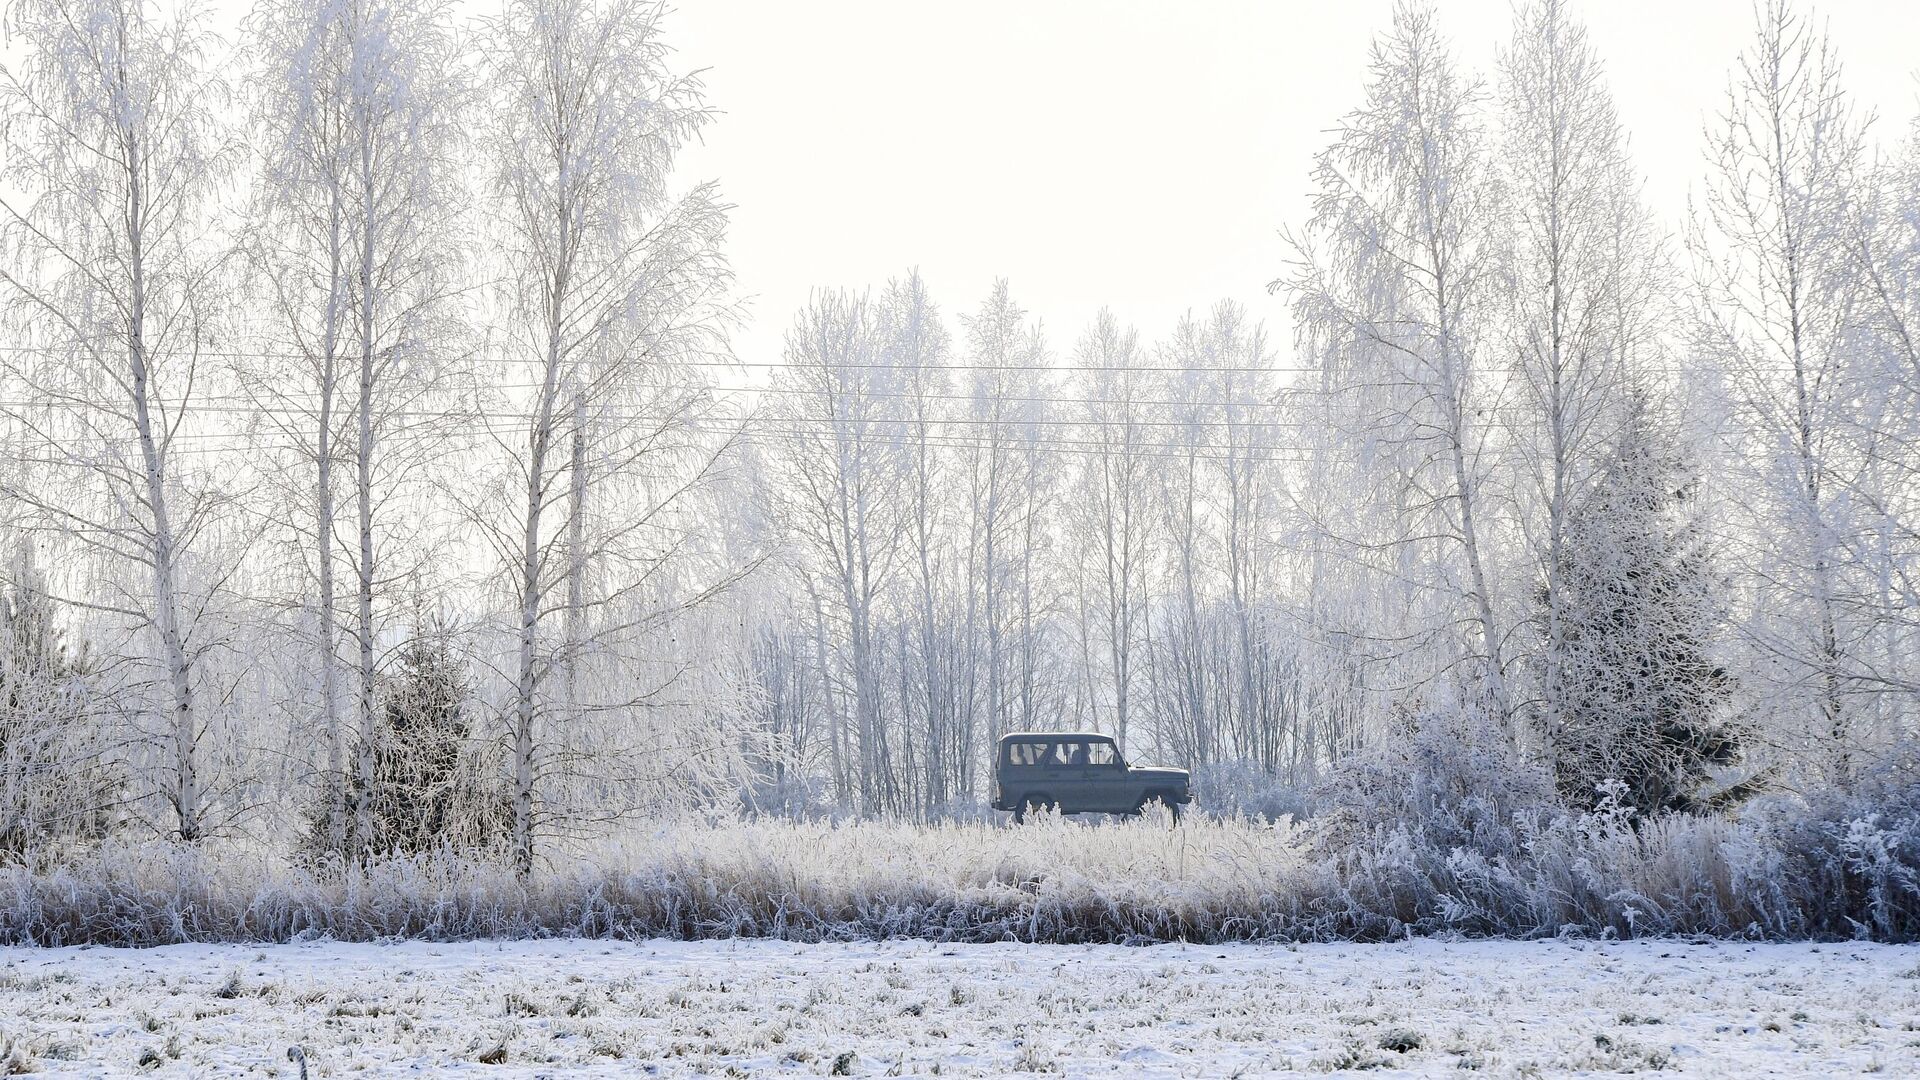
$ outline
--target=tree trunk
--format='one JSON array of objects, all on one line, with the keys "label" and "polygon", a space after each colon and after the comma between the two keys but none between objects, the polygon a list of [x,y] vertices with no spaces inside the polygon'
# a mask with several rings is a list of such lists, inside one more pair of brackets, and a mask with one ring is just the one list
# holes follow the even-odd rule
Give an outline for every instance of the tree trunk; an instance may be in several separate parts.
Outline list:
[{"label": "tree trunk", "polygon": [[357,413],[356,478],[357,483],[358,569],[359,724],[360,734],[357,768],[360,795],[356,809],[356,831],[359,843],[365,845],[372,836],[373,747],[378,735],[377,694],[373,608],[375,580],[375,551],[372,494],[374,442],[372,417],[375,382],[375,313],[373,269],[376,236],[370,128],[362,123],[360,152],[362,220],[359,260],[360,289],[358,331],[360,356]]},{"label": "tree trunk", "polygon": [[563,654],[564,687],[570,720],[579,722],[581,708],[578,683],[579,665],[586,638],[586,573],[588,557],[586,538],[589,486],[587,455],[587,404],[584,390],[576,389],[573,393],[569,464],[567,594]]},{"label": "tree trunk", "polygon": [[[562,317],[568,282],[568,275],[563,268],[555,273],[549,297],[543,374],[531,431],[519,568],[518,648],[514,695],[512,768],[513,792],[512,852],[517,872],[524,878],[532,873],[534,856],[536,753],[535,725],[538,717],[539,672],[536,653],[542,601],[542,529],[559,373],[562,362]],[[561,252],[571,249],[571,231],[563,214],[559,230]]]},{"label": "tree trunk", "polygon": [[538,673],[536,655],[541,595],[541,568],[540,547],[546,461],[551,436],[553,371],[557,365],[557,342],[551,342],[546,383],[530,439],[530,454],[519,569],[520,583],[517,660],[513,721],[513,797],[512,852],[516,870],[523,877],[530,875],[533,867],[535,721],[537,716]]},{"label": "tree trunk", "polygon": [[176,811],[178,836],[185,841],[197,840],[202,834],[202,794],[197,755],[198,726],[194,698],[192,670],[181,625],[175,562],[175,539],[169,513],[164,454],[156,439],[150,405],[150,373],[145,336],[145,212],[142,181],[145,169],[140,140],[128,136],[128,194],[124,225],[129,246],[130,285],[128,339],[132,406],[153,527],[152,568],[156,608],[154,623],[167,669],[172,699],[171,737],[174,762],[173,790],[169,795]]},{"label": "tree trunk", "polygon": [[321,671],[323,721],[328,742],[328,836],[328,851],[344,854],[346,847],[347,786],[345,774],[345,736],[339,701],[338,613],[334,572],[334,548],[333,412],[337,375],[337,328],[340,276],[338,199],[334,203],[330,292],[324,332],[316,465],[316,537],[318,572],[319,659]]}]

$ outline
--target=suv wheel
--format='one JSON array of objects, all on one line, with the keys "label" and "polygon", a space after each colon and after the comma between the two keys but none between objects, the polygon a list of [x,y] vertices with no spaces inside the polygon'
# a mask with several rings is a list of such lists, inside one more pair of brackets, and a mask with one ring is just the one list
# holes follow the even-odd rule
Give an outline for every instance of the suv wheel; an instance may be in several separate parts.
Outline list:
[{"label": "suv wheel", "polygon": [[1029,813],[1038,813],[1053,809],[1056,805],[1050,796],[1036,793],[1027,795],[1014,811],[1014,820],[1016,824],[1023,823]]},{"label": "suv wheel", "polygon": [[1178,824],[1180,817],[1180,807],[1178,803],[1168,798],[1161,792],[1149,792],[1143,796],[1133,809],[1132,816],[1142,816],[1147,808],[1157,802],[1166,807],[1169,812],[1174,825]]}]

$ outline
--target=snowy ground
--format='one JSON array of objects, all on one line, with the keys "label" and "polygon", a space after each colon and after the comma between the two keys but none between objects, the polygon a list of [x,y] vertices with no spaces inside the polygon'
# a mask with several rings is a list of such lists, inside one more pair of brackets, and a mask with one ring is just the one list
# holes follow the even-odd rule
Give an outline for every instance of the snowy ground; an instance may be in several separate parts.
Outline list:
[{"label": "snowy ground", "polygon": [[286,1049],[303,1045],[312,1076],[454,1072],[497,1077],[565,1075],[1001,1075],[1028,1072],[1137,1077],[1295,1075],[1375,1068],[1387,1076],[1600,1074],[1658,1068],[1693,1076],[1920,1074],[1920,949],[1871,945],[1613,944],[1422,941],[1382,946],[947,946],[918,942],[811,945],[745,940],[701,943],[511,942],[0,950],[0,1032],[13,1055],[0,1066],[80,1075],[297,1076]]}]

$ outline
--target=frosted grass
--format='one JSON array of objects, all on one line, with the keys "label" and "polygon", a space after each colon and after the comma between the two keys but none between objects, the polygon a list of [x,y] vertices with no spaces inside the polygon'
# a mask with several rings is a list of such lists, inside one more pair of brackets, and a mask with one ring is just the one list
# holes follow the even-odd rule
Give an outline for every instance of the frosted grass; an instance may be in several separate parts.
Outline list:
[{"label": "frosted grass", "polygon": [[983,824],[823,823],[674,821],[583,846],[523,879],[499,862],[450,854],[384,860],[344,868],[303,866],[270,848],[239,842],[114,844],[0,869],[0,942],[37,945],[98,944],[152,945],[178,942],[582,937],[615,939],[761,937],[802,941],[910,938],[957,942],[1151,943],[1170,942],[1388,940],[1417,935],[1624,938],[1677,933],[1719,937],[1914,940],[1920,923],[1910,832],[1862,820],[1831,822],[1753,815],[1742,819],[1674,818],[1597,832],[1589,819],[1557,818],[1508,853],[1441,847],[1402,827],[1381,827],[1330,852],[1316,850],[1306,826],[1190,816],[1174,828],[1164,818],[1088,824],[1050,817],[1016,829]]}]

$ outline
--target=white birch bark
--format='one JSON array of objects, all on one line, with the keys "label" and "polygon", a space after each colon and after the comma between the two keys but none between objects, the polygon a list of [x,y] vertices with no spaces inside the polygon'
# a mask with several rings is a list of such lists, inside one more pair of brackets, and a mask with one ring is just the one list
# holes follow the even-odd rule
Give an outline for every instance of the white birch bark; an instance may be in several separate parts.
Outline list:
[{"label": "white birch bark", "polygon": [[[252,398],[312,452],[302,464],[313,468],[322,694],[328,741],[328,847],[343,854],[371,835],[370,807],[360,798],[348,830],[348,793],[370,791],[379,715],[378,690],[383,588],[397,579],[420,580],[434,543],[423,504],[449,438],[444,383],[447,356],[458,349],[457,296],[463,284],[457,262],[465,92],[447,9],[439,4],[397,6],[383,0],[353,0],[337,5],[262,5],[249,22],[249,48],[262,58],[251,82],[263,182],[255,210],[254,263],[269,280],[279,323],[268,338],[301,356],[290,387],[285,366],[253,360],[240,365]],[[348,458],[351,588],[355,722],[349,728],[340,712],[336,581],[337,461]],[[357,733],[354,763],[344,761],[348,730]],[[341,379],[353,381],[348,402],[338,401]],[[387,555],[390,550],[419,560],[411,567]],[[336,431],[342,404],[349,421]]]}]

